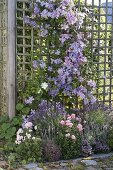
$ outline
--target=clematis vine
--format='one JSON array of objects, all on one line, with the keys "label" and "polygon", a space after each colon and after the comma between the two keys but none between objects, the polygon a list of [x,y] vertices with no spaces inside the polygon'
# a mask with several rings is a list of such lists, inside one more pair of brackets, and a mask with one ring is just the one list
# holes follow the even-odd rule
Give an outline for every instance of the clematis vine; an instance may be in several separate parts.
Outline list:
[{"label": "clematis vine", "polygon": [[85,49],[88,43],[87,37],[88,31],[88,26],[85,34],[83,30],[84,21],[85,17],[88,17],[89,11],[86,9],[83,10],[84,12],[76,6],[76,2],[73,0],[36,0],[35,3],[31,4],[32,13],[31,16],[26,16],[25,21],[27,24],[32,25],[38,29],[38,35],[40,40],[44,38],[47,40],[49,45],[47,50],[45,47],[45,51],[48,50],[49,60],[48,58],[33,60],[33,67],[36,69],[44,70],[45,81],[47,82],[47,85],[42,82],[42,88],[45,89],[47,88],[48,96],[53,98],[57,96],[57,97],[63,95],[68,97],[69,99],[78,97],[80,101],[84,101],[84,104],[93,103],[97,100],[96,99],[91,92],[97,87],[94,81],[88,79],[83,70],[88,61],[86,56],[84,54]]}]

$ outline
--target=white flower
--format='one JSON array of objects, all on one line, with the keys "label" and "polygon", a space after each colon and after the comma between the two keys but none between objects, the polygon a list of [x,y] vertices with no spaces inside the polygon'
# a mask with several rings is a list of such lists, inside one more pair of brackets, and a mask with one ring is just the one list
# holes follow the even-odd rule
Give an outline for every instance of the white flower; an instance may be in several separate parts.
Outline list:
[{"label": "white flower", "polygon": [[30,130],[29,128],[29,132],[32,132],[31,128]]},{"label": "white flower", "polygon": [[20,144],[23,140],[23,136],[18,133],[22,131],[20,129],[19,132],[18,131],[15,143],[18,144]]},{"label": "white flower", "polygon": [[48,86],[49,85],[45,82],[41,84],[41,87],[45,90],[46,90]]},{"label": "white flower", "polygon": [[32,137],[32,140],[35,140],[36,138],[37,137]]},{"label": "white flower", "polygon": [[26,133],[27,138],[30,139],[31,138],[31,134]]},{"label": "white flower", "polygon": [[17,141],[16,139],[15,143],[18,144],[22,143],[20,142],[22,141]]},{"label": "white flower", "polygon": [[64,136],[66,137],[70,137],[70,133],[68,133]]},{"label": "white flower", "polygon": [[23,129],[21,128],[17,131],[17,135],[21,133],[23,133]]},{"label": "white flower", "polygon": [[73,134],[71,137],[72,140],[76,140],[76,138]]},{"label": "white flower", "polygon": [[22,136],[18,134],[17,135],[16,141],[17,140],[18,141],[23,140],[23,136]]},{"label": "white flower", "polygon": [[34,126],[34,129],[37,130],[37,126]]}]

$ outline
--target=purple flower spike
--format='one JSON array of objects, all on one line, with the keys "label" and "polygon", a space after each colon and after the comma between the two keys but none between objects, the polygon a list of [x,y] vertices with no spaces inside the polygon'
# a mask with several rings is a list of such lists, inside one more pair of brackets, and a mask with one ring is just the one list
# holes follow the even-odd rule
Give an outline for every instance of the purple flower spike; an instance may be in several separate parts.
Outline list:
[{"label": "purple flower spike", "polygon": [[39,14],[40,11],[37,5],[38,4],[35,4],[34,9],[34,13],[35,15]]},{"label": "purple flower spike", "polygon": [[32,104],[32,103],[34,100],[33,96],[32,96],[27,99],[25,99],[25,104]]},{"label": "purple flower spike", "polygon": [[34,60],[33,63],[33,67],[36,69],[38,66],[38,61]]}]

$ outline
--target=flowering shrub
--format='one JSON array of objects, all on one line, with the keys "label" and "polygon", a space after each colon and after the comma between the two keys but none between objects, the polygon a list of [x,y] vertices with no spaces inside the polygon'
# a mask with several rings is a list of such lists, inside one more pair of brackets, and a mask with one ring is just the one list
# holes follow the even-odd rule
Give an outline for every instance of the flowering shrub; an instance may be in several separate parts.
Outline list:
[{"label": "flowering shrub", "polygon": [[[49,102],[43,100],[40,104],[38,109],[36,111],[32,112],[32,114],[24,118],[22,125],[22,129],[21,127],[17,132],[17,137],[16,141],[15,141],[17,145],[22,146],[27,143],[27,146],[29,142],[30,142],[32,146],[33,142],[37,141],[37,137],[41,139],[43,143],[47,143],[48,141],[48,146],[44,145],[43,149],[46,149],[47,152],[43,152],[43,158],[47,160],[47,156],[48,154],[48,157],[50,153],[50,158],[48,158],[50,160],[54,160],[58,159],[62,155],[61,159],[68,159],[73,158],[79,155],[80,155],[81,145],[81,141],[83,128],[81,122],[81,118],[76,116],[76,114],[67,114],[67,113],[64,107],[59,103],[55,103],[55,105],[52,104],[54,103],[47,103]],[[57,153],[58,151],[58,155],[54,155],[56,149]],[[52,146],[54,146],[54,150],[51,149]],[[40,151],[42,147],[40,145]],[[36,157],[35,153],[33,157]],[[55,156],[51,156],[52,154]]]},{"label": "flowering shrub", "polygon": [[[81,119],[75,116],[75,114],[71,114],[73,115],[69,115],[65,116],[65,119],[60,121],[60,124],[63,125],[61,126],[65,128],[65,132],[67,132],[65,135],[65,137],[72,139],[74,141],[76,141],[76,137],[73,133],[73,129],[78,129],[79,132],[82,132],[83,131],[82,124],[80,124]],[[76,123],[78,120],[78,124]]]},{"label": "flowering shrub", "polygon": [[74,114],[70,114],[72,115],[64,115],[62,120],[60,122],[60,126],[58,130],[58,134],[56,135],[56,139],[57,143],[60,147],[62,152],[62,158],[65,159],[71,159],[76,157],[80,155],[81,153],[81,148],[82,136],[83,132],[82,134],[83,128],[81,122],[81,118],[78,117]]},{"label": "flowering shrub", "polygon": [[16,139],[15,143],[17,144],[16,151],[17,155],[18,153],[19,160],[20,158],[23,162],[23,160],[27,162],[34,161],[32,162],[37,161],[41,161],[42,159],[42,141],[40,137],[36,136],[35,135],[33,132],[33,126],[32,122],[27,122],[24,127],[25,128],[19,128],[16,135]]}]

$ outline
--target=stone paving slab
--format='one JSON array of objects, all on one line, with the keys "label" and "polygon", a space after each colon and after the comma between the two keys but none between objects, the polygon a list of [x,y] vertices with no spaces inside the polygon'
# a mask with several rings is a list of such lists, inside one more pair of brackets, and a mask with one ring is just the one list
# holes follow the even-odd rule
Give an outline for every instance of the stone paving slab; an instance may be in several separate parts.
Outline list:
[{"label": "stone paving slab", "polygon": [[8,164],[6,161],[1,160],[0,163],[0,170],[113,170],[113,153],[108,153],[110,154],[102,154],[94,155],[90,157],[84,158],[79,158],[74,160],[62,161],[47,163],[40,164],[34,163],[30,163],[19,168],[14,169],[9,169]]},{"label": "stone paving slab", "polygon": [[96,166],[97,165],[97,161],[95,160],[82,160],[81,162],[85,164],[87,166]]},{"label": "stone paving slab", "polygon": [[113,156],[113,155],[112,151],[111,153],[105,154],[95,154],[91,156],[92,159],[96,159],[103,158],[101,159],[107,158],[111,156]]}]

